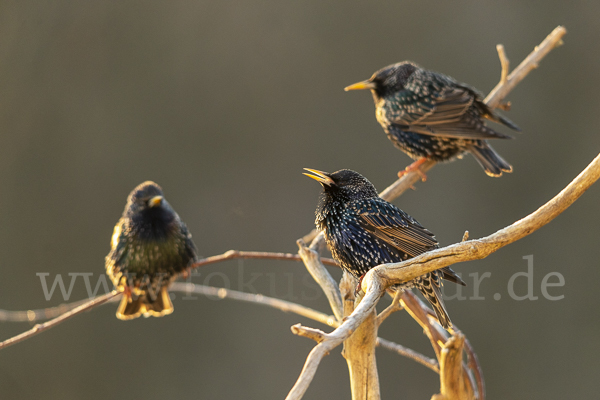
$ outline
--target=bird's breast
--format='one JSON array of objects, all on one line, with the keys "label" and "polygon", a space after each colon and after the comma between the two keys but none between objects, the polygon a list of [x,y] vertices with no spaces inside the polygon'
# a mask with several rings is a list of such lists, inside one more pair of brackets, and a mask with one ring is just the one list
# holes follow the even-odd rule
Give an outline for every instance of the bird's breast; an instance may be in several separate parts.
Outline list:
[{"label": "bird's breast", "polygon": [[381,126],[386,127],[390,124],[390,122],[387,115],[386,109],[382,104],[381,106],[377,106],[376,111],[376,118],[378,122],[379,122]]}]

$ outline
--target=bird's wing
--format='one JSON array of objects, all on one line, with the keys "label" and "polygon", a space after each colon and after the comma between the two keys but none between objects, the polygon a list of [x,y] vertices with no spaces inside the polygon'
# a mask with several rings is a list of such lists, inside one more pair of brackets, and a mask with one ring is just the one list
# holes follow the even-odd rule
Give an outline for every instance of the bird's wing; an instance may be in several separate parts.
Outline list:
[{"label": "bird's wing", "polygon": [[122,217],[115,226],[114,229],[111,241],[111,250],[106,258],[106,271],[109,276],[115,285],[115,286],[119,286],[120,277],[122,276],[121,271],[120,263],[127,251],[127,235],[128,225]]},{"label": "bird's wing", "polygon": [[496,131],[486,126],[478,116],[474,115],[464,115],[460,121],[456,122],[437,125],[426,124],[410,125],[401,125],[395,124],[402,130],[418,133],[431,136],[460,139],[478,139],[482,140],[491,139],[512,139],[512,137]]},{"label": "bird's wing", "polygon": [[407,214],[393,205],[383,200],[378,200],[360,204],[357,208],[359,219],[359,225],[376,237],[397,249],[413,257],[438,247],[438,243],[433,234],[422,226],[415,220]]},{"label": "bird's wing", "polygon": [[388,121],[396,125],[402,130],[440,137],[472,139],[487,139],[510,138],[510,136],[499,133],[485,126],[481,118],[489,114],[496,117],[481,101],[478,92],[468,86],[460,84],[448,77],[433,73],[419,75],[410,80],[405,88],[387,101],[385,108]]},{"label": "bird's wing", "polygon": [[460,122],[461,119],[474,102],[474,97],[471,92],[459,87],[451,87],[437,92],[434,96],[430,97],[431,102],[421,108],[427,111],[421,115],[415,115],[413,121],[410,121],[409,125],[439,125],[450,124]]},{"label": "bird's wing", "polygon": [[185,238],[185,247],[186,255],[190,258],[190,263],[195,263],[198,259],[197,252],[197,248],[192,240],[192,236],[184,222],[180,222],[180,229],[182,234]]}]

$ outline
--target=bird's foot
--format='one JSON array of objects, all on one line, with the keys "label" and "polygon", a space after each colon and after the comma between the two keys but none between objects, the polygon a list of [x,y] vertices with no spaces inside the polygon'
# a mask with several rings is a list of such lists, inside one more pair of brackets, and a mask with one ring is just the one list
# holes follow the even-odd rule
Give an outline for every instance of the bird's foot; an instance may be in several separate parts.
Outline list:
[{"label": "bird's foot", "polygon": [[425,163],[428,159],[424,157],[422,157],[408,166],[403,170],[399,172],[398,173],[398,178],[400,178],[407,174],[411,172],[415,172],[416,173],[421,177],[421,181],[424,182],[428,179],[425,173],[420,169],[421,165]]}]

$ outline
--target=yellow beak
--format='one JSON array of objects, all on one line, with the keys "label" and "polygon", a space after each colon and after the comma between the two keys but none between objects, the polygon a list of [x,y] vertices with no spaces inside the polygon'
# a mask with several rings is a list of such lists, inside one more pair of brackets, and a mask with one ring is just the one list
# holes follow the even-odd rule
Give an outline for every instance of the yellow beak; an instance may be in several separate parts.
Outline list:
[{"label": "yellow beak", "polygon": [[344,88],[345,91],[356,90],[373,89],[377,88],[376,87],[375,83],[369,80],[359,82],[351,85]]},{"label": "yellow beak", "polygon": [[321,183],[328,186],[330,186],[335,183],[334,182],[328,175],[328,173],[313,169],[305,168],[303,169],[310,172],[313,174],[306,173],[302,173],[305,175],[311,178],[316,180]]},{"label": "yellow beak", "polygon": [[163,197],[164,196],[156,196],[148,200],[148,203],[149,207],[154,207],[158,206],[162,203]]}]

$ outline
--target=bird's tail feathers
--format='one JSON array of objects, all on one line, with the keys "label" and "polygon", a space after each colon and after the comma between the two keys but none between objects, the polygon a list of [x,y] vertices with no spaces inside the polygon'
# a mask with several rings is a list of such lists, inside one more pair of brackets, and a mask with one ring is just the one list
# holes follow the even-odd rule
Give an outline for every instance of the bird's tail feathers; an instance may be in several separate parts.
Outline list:
[{"label": "bird's tail feathers", "polygon": [[521,132],[521,128],[509,119],[501,115],[493,110],[488,106],[484,103],[480,102],[477,104],[479,105],[484,117],[495,122],[500,123],[516,131]]},{"label": "bird's tail feathers", "polygon": [[509,119],[498,114],[494,114],[495,117],[497,121],[510,128],[516,131],[520,132],[521,130],[522,129]]},{"label": "bird's tail feathers", "polygon": [[162,287],[153,302],[148,294],[139,295],[134,299],[129,291],[124,292],[116,314],[117,318],[124,320],[128,320],[136,318],[142,315],[147,316],[161,317],[172,313],[174,309],[168,293],[167,287]]},{"label": "bird's tail feathers", "polygon": [[468,150],[475,158],[485,171],[487,175],[494,177],[498,177],[502,175],[503,172],[512,172],[512,166],[508,163],[497,153],[494,150],[487,142],[484,142],[479,145],[473,145],[468,148]]},{"label": "bird's tail feathers", "polygon": [[440,287],[433,282],[435,278],[431,277],[432,278],[424,278],[417,287],[426,299],[430,304],[435,312],[439,322],[446,329],[452,328],[452,324],[443,302]]},{"label": "bird's tail feathers", "polygon": [[443,268],[438,270],[438,273],[440,273],[442,278],[449,281],[462,286],[467,286],[467,285],[458,274],[449,267],[445,267]]}]

